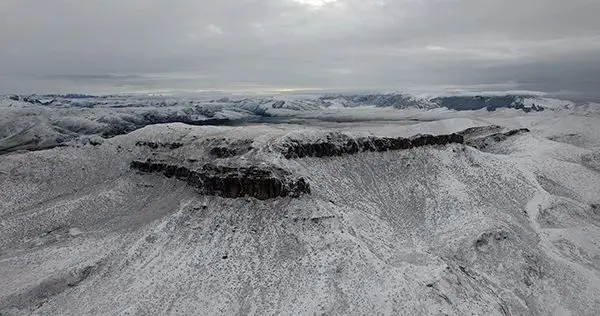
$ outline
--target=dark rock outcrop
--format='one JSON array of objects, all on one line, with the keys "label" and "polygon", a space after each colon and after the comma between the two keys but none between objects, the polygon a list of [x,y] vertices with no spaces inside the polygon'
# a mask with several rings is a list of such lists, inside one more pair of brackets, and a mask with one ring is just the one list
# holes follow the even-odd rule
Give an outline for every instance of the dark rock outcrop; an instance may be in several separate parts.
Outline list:
[{"label": "dark rock outcrop", "polygon": [[170,143],[163,143],[147,141],[139,141],[134,145],[139,146],[145,146],[153,149],[164,148],[172,149],[176,149],[182,146],[183,146],[183,144],[178,142]]},{"label": "dark rock outcrop", "polygon": [[224,158],[233,157],[238,155],[238,152],[234,149],[226,147],[215,147],[210,150],[210,154],[215,157],[220,158]]},{"label": "dark rock outcrop", "polygon": [[34,95],[30,96],[21,98],[21,101],[29,103],[35,105],[49,105],[53,104],[56,100],[54,99],[46,100],[42,100],[38,98]]},{"label": "dark rock outcrop", "polygon": [[500,132],[478,137],[471,138],[467,137],[465,144],[478,149],[482,150],[493,144],[504,141],[510,137],[521,134],[530,132],[530,130],[526,128],[521,128],[519,129],[514,129],[504,133]]},{"label": "dark rock outcrop", "polygon": [[253,149],[252,144],[252,140],[246,140],[248,139],[234,141],[227,144],[224,139],[220,141],[209,140],[209,144],[216,142],[219,144],[212,148],[211,147],[210,153],[212,157],[219,158],[226,158],[233,157],[244,154],[248,152]]},{"label": "dark rock outcrop", "polygon": [[519,128],[521,129],[517,129],[511,130],[503,134],[504,136],[508,137],[524,133],[528,133],[531,131],[527,128]]},{"label": "dark rock outcrop", "polygon": [[283,100],[277,100],[279,101],[275,101],[272,105],[272,106],[274,109],[278,109],[283,108],[284,104],[285,106],[285,101]]},{"label": "dark rock outcrop", "polygon": [[285,158],[289,159],[307,157],[327,157],[354,154],[361,152],[380,152],[392,150],[399,150],[425,146],[430,145],[443,145],[453,143],[463,143],[463,136],[455,133],[447,135],[417,135],[410,138],[377,137],[373,136],[353,138],[343,134],[331,133],[326,136],[326,139],[316,142],[304,142],[296,140],[291,140],[281,147],[281,151]]},{"label": "dark rock outcrop", "polygon": [[506,230],[498,229],[496,230],[482,233],[475,241],[474,245],[477,250],[484,251],[490,243],[503,241],[509,238],[509,234]]},{"label": "dark rock outcrop", "polygon": [[496,125],[489,125],[485,126],[477,126],[466,129],[457,133],[461,135],[467,140],[492,134],[497,133],[503,130],[504,128],[500,126]]},{"label": "dark rock outcrop", "polygon": [[194,169],[186,167],[153,160],[140,161],[136,160],[130,163],[131,168],[144,172],[159,172],[168,177],[175,177],[198,189],[201,193],[209,195],[216,195],[228,198],[235,198],[249,196],[262,200],[280,197],[298,197],[303,194],[310,194],[310,185],[301,177],[294,180],[289,173],[283,169],[274,167],[268,169],[255,166],[237,168],[207,164],[198,169]]}]

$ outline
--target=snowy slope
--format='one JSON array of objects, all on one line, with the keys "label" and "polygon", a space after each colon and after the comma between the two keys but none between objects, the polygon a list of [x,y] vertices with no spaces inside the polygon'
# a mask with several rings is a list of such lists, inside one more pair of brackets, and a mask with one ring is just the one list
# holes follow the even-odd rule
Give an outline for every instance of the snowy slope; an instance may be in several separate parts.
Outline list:
[{"label": "snowy slope", "polygon": [[[232,100],[219,100],[205,107],[183,105],[76,109],[22,104],[3,107],[1,145],[36,136],[42,139],[71,135],[60,147],[34,151],[8,151],[0,155],[0,315],[110,315],[269,314],[410,315],[598,315],[600,303],[600,116],[588,111],[566,110],[529,112],[513,109],[458,111],[443,109],[397,109],[392,107],[312,108],[304,101],[285,109],[268,102],[233,104]],[[310,192],[297,197],[278,197],[261,200],[250,197],[232,198],[203,194],[188,182],[162,172],[141,172],[131,168],[132,160],[149,160],[200,169],[207,165],[242,169],[252,167],[283,171],[310,184]],[[326,142],[368,139],[410,138],[417,134],[446,135],[470,128],[472,137],[486,137],[486,147],[474,148],[469,142],[422,146],[397,150],[331,153]],[[221,114],[228,116],[264,111],[287,111],[287,120],[200,127],[191,123]],[[280,148],[305,144],[323,148],[330,156],[286,159]],[[127,133],[105,138],[89,138],[124,122],[133,126]],[[193,118],[187,123],[153,124],[174,116]],[[530,132],[509,133],[516,128],[527,128]],[[327,113],[322,120],[314,120],[318,113]]]}]

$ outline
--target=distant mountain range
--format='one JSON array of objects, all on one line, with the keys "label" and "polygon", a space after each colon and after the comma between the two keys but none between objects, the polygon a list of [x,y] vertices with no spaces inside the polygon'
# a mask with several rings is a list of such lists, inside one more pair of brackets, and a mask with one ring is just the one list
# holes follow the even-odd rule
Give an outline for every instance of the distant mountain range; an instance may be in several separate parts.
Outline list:
[{"label": "distant mountain range", "polygon": [[493,111],[499,108],[509,108],[520,109],[526,112],[535,111],[542,111],[548,108],[567,108],[572,106],[573,102],[554,99],[542,98],[529,95],[477,96],[455,96],[421,97],[408,94],[388,93],[389,94],[331,95],[308,97],[300,99],[290,98],[286,96],[267,97],[231,98],[222,98],[210,100],[197,100],[187,97],[138,96],[120,95],[97,96],[82,94],[69,94],[29,95],[25,96],[13,95],[5,97],[4,103],[8,102],[51,106],[64,107],[83,107],[87,108],[100,107],[142,107],[199,106],[214,110],[216,105],[229,108],[250,111],[260,115],[267,115],[270,109],[284,109],[301,111],[343,107],[387,107],[401,109],[413,108],[420,109],[426,109],[445,108],[458,111],[487,109]]}]

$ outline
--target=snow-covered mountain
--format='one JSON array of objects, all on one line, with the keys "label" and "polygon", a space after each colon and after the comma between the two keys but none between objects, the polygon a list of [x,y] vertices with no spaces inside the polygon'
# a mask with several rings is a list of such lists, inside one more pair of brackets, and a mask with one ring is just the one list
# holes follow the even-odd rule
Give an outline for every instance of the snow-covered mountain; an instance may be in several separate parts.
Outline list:
[{"label": "snow-covered mountain", "polygon": [[257,98],[203,100],[149,97],[36,96],[3,98],[0,114],[0,315],[163,315],[215,314],[456,315],[597,315],[600,311],[600,113],[594,106],[536,97],[465,97],[421,98],[389,94],[368,96],[330,96],[301,99]]},{"label": "snow-covered mountain", "polygon": [[326,108],[367,107],[390,107],[400,109],[412,108],[423,109],[430,109],[443,107],[454,110],[476,110],[485,108],[489,110],[500,108],[513,108],[540,111],[547,107],[553,109],[569,106],[573,102],[535,96],[519,95],[467,96],[454,96],[422,97],[406,94],[389,93],[385,94],[363,94],[355,95],[343,94],[318,96],[301,98],[285,96],[267,97],[225,98],[211,99],[206,98],[198,99],[186,97],[138,96],[129,95],[97,96],[79,94],[28,96],[11,95],[0,97],[3,104],[24,105],[42,105],[58,107],[112,107],[116,108],[133,107],[158,107],[193,106],[235,108],[260,113],[273,109],[284,109],[300,111],[314,110]]},{"label": "snow-covered mountain", "polygon": [[109,137],[129,132],[151,124],[179,122],[194,125],[233,125],[262,122],[282,122],[290,120],[296,123],[310,121],[328,121],[345,122],[379,120],[404,120],[407,113],[394,110],[415,111],[421,115],[422,110],[430,110],[432,115],[446,111],[474,111],[484,109],[488,111],[505,108],[509,108],[530,112],[549,110],[557,111],[575,108],[574,102],[529,96],[471,96],[419,97],[403,94],[347,95],[335,95],[307,98],[291,98],[283,96],[268,98],[222,98],[214,100],[206,99],[201,100],[179,97],[137,96],[96,96],[72,94],[68,95],[22,96],[12,95],[0,97],[3,115],[0,119],[0,152],[19,149],[50,148],[82,135],[97,135]]}]

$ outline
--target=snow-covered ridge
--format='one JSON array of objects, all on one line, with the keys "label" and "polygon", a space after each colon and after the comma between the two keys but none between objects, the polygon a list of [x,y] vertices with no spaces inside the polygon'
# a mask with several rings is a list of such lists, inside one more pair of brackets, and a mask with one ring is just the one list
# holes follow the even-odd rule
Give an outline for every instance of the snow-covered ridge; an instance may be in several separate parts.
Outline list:
[{"label": "snow-covered ridge", "polygon": [[259,115],[273,115],[283,110],[298,111],[310,111],[331,108],[378,107],[387,107],[401,109],[413,108],[420,109],[446,108],[453,110],[474,110],[485,109],[492,111],[498,108],[511,108],[522,109],[526,111],[541,111],[545,109],[553,109],[572,108],[575,104],[570,101],[527,95],[456,96],[424,97],[398,93],[385,93],[387,94],[329,95],[300,98],[293,98],[286,96],[238,98],[198,99],[186,97],[177,97],[118,95],[96,96],[81,94],[49,95],[32,95],[26,96],[12,95],[0,96],[0,104],[14,106],[40,105],[58,107],[92,108],[99,107],[122,108],[145,107],[200,107],[209,112],[235,111],[240,113],[247,112]]},{"label": "snow-covered ridge", "polygon": [[[115,95],[97,96],[78,94],[56,95],[32,95],[26,96],[12,95],[0,96],[0,107],[4,114],[0,119],[0,154],[20,150],[32,150],[52,148],[83,135],[98,135],[105,138],[128,133],[148,125],[180,122],[191,125],[238,125],[274,123],[311,124],[316,122],[349,124],[358,122],[379,121],[393,121],[436,120],[448,113],[473,113],[477,111],[495,111],[501,107],[529,113],[547,110],[560,111],[579,111],[573,102],[532,96],[509,95],[505,96],[458,96],[422,97],[405,94],[389,93],[390,94],[331,95],[297,98],[287,96],[238,98],[196,99],[185,97],[138,96]],[[585,111],[590,112],[589,106]]]}]

